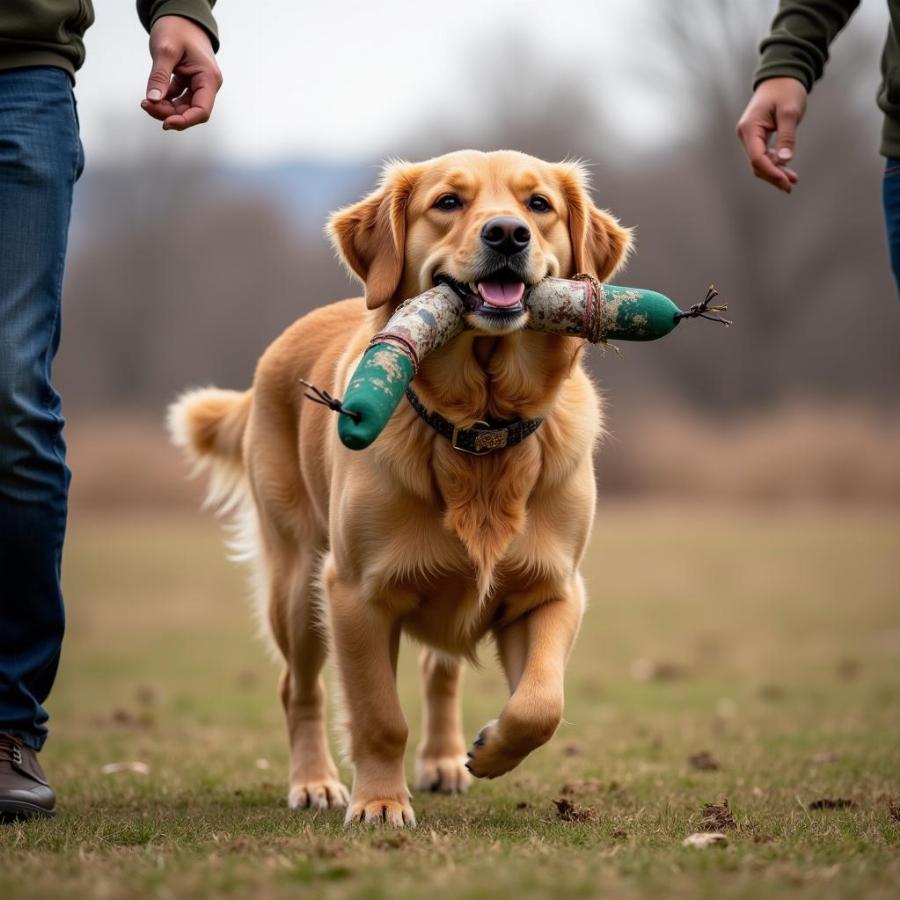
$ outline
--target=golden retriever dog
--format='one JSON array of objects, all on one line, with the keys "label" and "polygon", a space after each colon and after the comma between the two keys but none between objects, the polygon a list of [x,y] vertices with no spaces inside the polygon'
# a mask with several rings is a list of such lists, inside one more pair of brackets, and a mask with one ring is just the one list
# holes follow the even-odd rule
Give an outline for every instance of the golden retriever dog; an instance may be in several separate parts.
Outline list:
[{"label": "golden retriever dog", "polygon": [[[245,546],[258,567],[261,609],[286,665],[280,686],[291,748],[289,802],[292,807],[347,807],[346,822],[415,825],[404,768],[408,729],[396,690],[397,655],[402,632],[420,643],[425,715],[416,761],[416,784],[425,791],[462,792],[474,777],[493,778],[508,772],[553,735],[564,711],[564,670],[586,605],[579,565],[590,533],[595,505],[593,450],[602,426],[598,396],[582,365],[582,339],[528,331],[522,291],[547,276],[569,277],[584,272],[606,281],[627,257],[631,234],[592,202],[579,164],[550,164],[517,152],[462,151],[421,163],[390,163],[375,193],[331,216],[329,231],[339,255],[365,288],[365,297],[324,305],[295,322],[262,355],[251,390],[242,393],[208,388],[187,393],[169,410],[172,435],[194,461],[211,466],[211,501],[238,512]],[[405,399],[377,441],[365,452],[347,450],[338,440],[335,413],[304,398],[303,379],[340,397],[371,337],[382,329],[399,303],[432,287],[439,275],[449,276],[469,293],[466,330],[423,360],[412,385],[421,407],[460,428],[540,418],[540,428],[514,445],[476,455],[460,451]],[[486,724],[467,754],[459,707],[463,663],[486,637],[493,638],[511,693],[498,718]],[[334,650],[345,712],[352,790],[343,786],[329,748],[322,669],[329,646]]]}]

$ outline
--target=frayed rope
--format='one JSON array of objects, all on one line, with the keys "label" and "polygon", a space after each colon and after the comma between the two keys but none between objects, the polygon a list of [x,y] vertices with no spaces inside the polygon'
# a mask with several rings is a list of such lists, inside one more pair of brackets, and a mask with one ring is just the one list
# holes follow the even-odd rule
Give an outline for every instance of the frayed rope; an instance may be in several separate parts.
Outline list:
[{"label": "frayed rope", "polygon": [[704,300],[691,306],[688,311],[680,311],[675,316],[676,323],[685,318],[702,318],[722,324],[727,327],[733,324],[732,320],[725,319],[719,314],[727,310],[727,305],[710,306],[710,304],[719,294],[713,285],[710,285]]}]

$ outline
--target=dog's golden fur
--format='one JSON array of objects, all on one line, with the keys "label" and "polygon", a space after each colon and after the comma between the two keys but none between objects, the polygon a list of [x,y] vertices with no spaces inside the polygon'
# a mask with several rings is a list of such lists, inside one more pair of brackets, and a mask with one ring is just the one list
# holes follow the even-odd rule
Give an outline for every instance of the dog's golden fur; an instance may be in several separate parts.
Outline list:
[{"label": "dog's golden fur", "polygon": [[[413,385],[425,405],[463,427],[487,418],[544,417],[538,433],[514,447],[478,457],[458,452],[403,403],[373,447],[353,453],[338,442],[333,412],[305,400],[301,377],[340,396],[370,337],[382,327],[399,301],[430,288],[437,271],[471,282],[481,228],[494,215],[517,216],[532,229],[528,281],[587,272],[606,280],[628,255],[630,233],[591,202],[578,164],[551,164],[517,153],[464,151],[419,164],[391,164],[374,194],[333,216],[329,227],[340,256],[365,285],[366,296],[321,307],[293,324],[261,357],[252,390],[242,393],[207,389],[185,394],[170,411],[173,434],[195,459],[212,464],[214,501],[243,501],[261,571],[267,622],[286,663],[281,689],[292,749],[290,801],[293,806],[349,806],[346,820],[414,824],[403,766],[407,729],[395,687],[396,658],[401,631],[424,644],[421,663],[426,708],[425,731],[417,753],[417,783],[422,789],[464,791],[471,778],[502,775],[553,734],[562,716],[564,667],[586,601],[578,568],[592,524],[595,499],[592,451],[601,428],[598,397],[581,364],[582,340],[521,330],[496,335],[469,329],[424,360]],[[499,718],[485,727],[466,759],[458,706],[462,662],[488,634],[495,642],[512,693]],[[319,610],[324,607],[343,691],[354,783],[349,796],[328,750],[321,671],[327,648]],[[435,209],[435,200],[450,191],[462,199],[458,212]],[[549,201],[550,211],[531,211],[529,198],[538,193]]]}]

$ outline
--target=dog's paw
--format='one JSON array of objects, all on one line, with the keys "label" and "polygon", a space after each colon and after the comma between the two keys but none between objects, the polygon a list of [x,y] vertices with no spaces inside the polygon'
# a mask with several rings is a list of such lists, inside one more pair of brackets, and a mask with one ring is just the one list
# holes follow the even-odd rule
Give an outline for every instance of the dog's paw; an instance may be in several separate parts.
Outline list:
[{"label": "dog's paw", "polygon": [[447,794],[464,793],[470,785],[472,778],[466,767],[467,758],[462,756],[430,757],[425,756],[417,758],[416,764],[416,786],[418,790]]},{"label": "dog's paw", "polygon": [[376,799],[372,800],[352,800],[348,809],[344,825],[377,825],[401,828],[406,827],[416,827],[416,821],[414,812],[409,802],[400,802],[394,799]]},{"label": "dog's paw", "polygon": [[349,793],[346,787],[339,781],[334,779],[301,782],[291,785],[288,800],[288,804],[291,809],[304,809],[308,808],[324,810],[334,808],[342,808],[347,806],[349,802]]},{"label": "dog's paw", "polygon": [[498,720],[492,720],[480,731],[467,755],[466,769],[474,776],[480,778],[495,778],[506,773],[517,766],[527,753],[514,753],[502,738]]}]

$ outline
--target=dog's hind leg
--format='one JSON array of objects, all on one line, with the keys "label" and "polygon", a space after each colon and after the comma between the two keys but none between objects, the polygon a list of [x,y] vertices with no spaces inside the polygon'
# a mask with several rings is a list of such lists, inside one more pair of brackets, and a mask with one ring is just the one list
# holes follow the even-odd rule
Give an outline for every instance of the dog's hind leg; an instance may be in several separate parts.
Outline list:
[{"label": "dog's hind leg", "polygon": [[472,779],[466,769],[465,742],[462,732],[460,710],[460,693],[463,668],[460,660],[427,648],[422,650],[419,661],[424,693],[424,723],[422,740],[417,750],[416,765],[416,785],[419,790],[447,793],[461,793],[467,789]]},{"label": "dog's hind leg", "polygon": [[287,720],[291,754],[289,805],[293,808],[310,807],[320,809],[346,806],[350,795],[342,782],[330,751],[326,723],[326,692],[321,670],[327,654],[327,639],[319,618],[316,578],[317,555],[309,549],[284,548],[281,553],[270,554],[270,594],[269,615],[273,633],[287,663],[279,688]]},{"label": "dog's hind leg", "polygon": [[585,603],[584,591],[580,576],[576,576],[561,597],[543,603],[495,634],[497,643],[511,689],[511,695],[500,716],[482,729],[469,753],[468,769],[474,776],[492,778],[504,774],[520,763],[524,757],[551,738],[561,720],[564,701],[564,672],[568,655],[578,631]]}]

